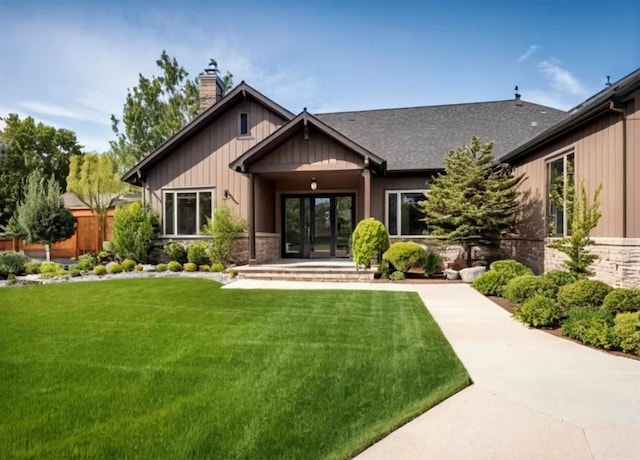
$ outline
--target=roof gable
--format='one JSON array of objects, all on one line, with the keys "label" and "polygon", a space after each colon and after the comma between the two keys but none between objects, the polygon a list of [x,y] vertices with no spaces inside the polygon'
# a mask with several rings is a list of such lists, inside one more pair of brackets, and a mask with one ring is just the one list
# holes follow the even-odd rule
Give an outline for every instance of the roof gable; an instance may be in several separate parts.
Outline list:
[{"label": "roof gable", "polygon": [[138,185],[145,175],[145,171],[161,160],[190,139],[197,133],[227,111],[248,98],[253,100],[262,105],[286,121],[290,120],[294,117],[292,113],[250,86],[243,81],[220,100],[188,123],[175,134],[168,139],[155,150],[142,159],[123,176],[123,181]]}]

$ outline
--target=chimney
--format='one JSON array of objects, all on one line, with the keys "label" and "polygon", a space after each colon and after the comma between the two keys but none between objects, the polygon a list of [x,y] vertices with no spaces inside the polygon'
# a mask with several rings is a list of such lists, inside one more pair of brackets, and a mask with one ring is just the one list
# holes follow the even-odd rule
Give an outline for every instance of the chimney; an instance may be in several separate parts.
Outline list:
[{"label": "chimney", "polygon": [[223,97],[226,89],[223,81],[218,74],[218,70],[216,66],[209,66],[199,76],[199,115],[211,107]]},{"label": "chimney", "polygon": [[521,93],[520,95],[518,86],[515,86],[515,105],[518,106],[522,106],[523,104],[521,100]]}]

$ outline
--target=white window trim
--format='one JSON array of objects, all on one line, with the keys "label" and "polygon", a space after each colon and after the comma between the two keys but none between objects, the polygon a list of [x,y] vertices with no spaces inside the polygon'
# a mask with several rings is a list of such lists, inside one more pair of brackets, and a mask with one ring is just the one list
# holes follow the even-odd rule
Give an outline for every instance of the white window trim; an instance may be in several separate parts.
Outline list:
[{"label": "white window trim", "polygon": [[[548,233],[550,210],[550,199],[549,195],[550,179],[550,167],[553,162],[562,159],[563,161],[563,189],[566,193],[567,185],[568,162],[567,160],[569,156],[573,155],[574,169],[574,181],[575,183],[576,165],[576,159],[575,150],[571,149],[572,150],[567,150],[558,155],[551,156],[545,159],[546,191],[546,205],[545,228],[546,237],[551,238],[565,238],[569,236],[568,217],[566,206],[566,199],[563,199],[563,234],[551,236]],[[577,192],[577,188],[573,190]],[[575,192],[574,194],[574,201],[575,199]]]},{"label": "white window trim", "polygon": [[212,196],[211,206],[212,205],[211,219],[214,219],[215,214],[216,194],[216,187],[181,187],[179,188],[174,188],[162,189],[162,201],[161,205],[162,209],[162,228],[161,237],[166,238],[194,238],[203,236],[200,232],[204,223],[199,223],[198,221],[200,217],[200,200],[196,198],[196,222],[197,232],[195,235],[171,234],[167,234],[165,230],[166,216],[165,214],[166,210],[166,195],[170,193],[174,195],[173,229],[177,232],[178,227],[177,216],[177,197],[175,196],[178,193],[188,193],[211,192]]},{"label": "white window trim", "polygon": [[[426,189],[399,189],[395,190],[385,190],[385,202],[384,206],[385,214],[385,225],[388,230],[389,228],[389,194],[397,194],[397,198],[396,200],[398,208],[397,207],[398,211],[401,211],[401,193],[419,193],[424,195]],[[396,237],[408,237],[413,238],[422,236],[426,235],[404,235],[400,233],[402,228],[401,221],[402,223],[402,217],[401,212],[397,212],[396,221],[396,227],[399,233],[393,235],[389,234],[391,238]]]}]

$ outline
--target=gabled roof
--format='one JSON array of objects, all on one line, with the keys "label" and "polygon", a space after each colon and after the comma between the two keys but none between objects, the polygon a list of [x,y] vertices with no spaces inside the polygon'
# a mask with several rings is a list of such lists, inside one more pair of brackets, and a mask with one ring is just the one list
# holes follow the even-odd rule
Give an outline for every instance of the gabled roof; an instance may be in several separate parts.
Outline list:
[{"label": "gabled roof", "polygon": [[306,109],[275,132],[257,144],[235,160],[231,162],[229,166],[234,170],[240,172],[248,172],[247,166],[267,155],[291,138],[302,129],[308,126],[312,126],[321,132],[347,148],[363,157],[365,163],[384,171],[386,167],[386,161],[372,152],[360,145],[306,111]]},{"label": "gabled roof", "polygon": [[621,101],[632,92],[640,88],[640,69],[638,69],[594,95],[569,111],[569,115],[559,122],[532,139],[514,149],[502,158],[503,161],[510,161],[526,155],[533,149],[551,141],[559,136],[564,135],[567,131],[584,123],[603,112],[612,108],[611,104]]},{"label": "gabled roof", "polygon": [[250,86],[243,81],[220,100],[188,123],[175,134],[168,139],[155,150],[141,160],[124,175],[122,180],[139,186],[140,178],[145,176],[144,172],[174,150],[215,119],[224,113],[238,102],[247,98],[255,100],[285,120],[289,120],[294,117],[292,113]]},{"label": "gabled roof", "polygon": [[479,136],[483,142],[495,141],[494,154],[496,158],[506,154],[567,116],[566,112],[557,109],[523,101],[519,106],[512,100],[405,108],[318,114],[319,119],[388,162],[387,170],[438,170],[444,168],[444,158],[451,150],[460,145],[468,144],[472,136]]}]

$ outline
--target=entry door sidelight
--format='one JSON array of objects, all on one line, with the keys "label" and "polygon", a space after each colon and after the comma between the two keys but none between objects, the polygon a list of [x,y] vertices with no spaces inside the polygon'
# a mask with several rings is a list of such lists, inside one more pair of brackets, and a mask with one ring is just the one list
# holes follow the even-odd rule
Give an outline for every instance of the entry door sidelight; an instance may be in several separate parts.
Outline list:
[{"label": "entry door sidelight", "polygon": [[311,201],[309,197],[304,197],[297,196],[293,197],[284,197],[282,209],[283,215],[283,242],[282,257],[307,258],[310,256],[311,244],[310,246],[311,232]]}]

